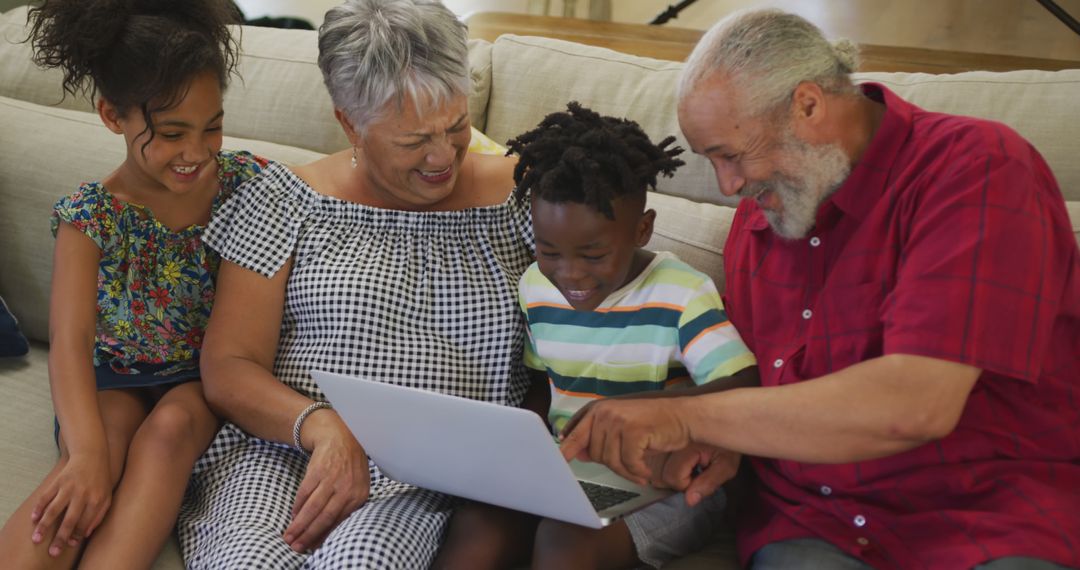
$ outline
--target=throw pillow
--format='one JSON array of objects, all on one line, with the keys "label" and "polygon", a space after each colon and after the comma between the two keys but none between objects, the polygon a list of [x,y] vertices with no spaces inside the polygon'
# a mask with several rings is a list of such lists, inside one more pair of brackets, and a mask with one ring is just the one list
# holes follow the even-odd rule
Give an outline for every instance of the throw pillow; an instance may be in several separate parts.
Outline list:
[{"label": "throw pillow", "polygon": [[27,354],[29,347],[27,340],[18,328],[17,321],[8,309],[2,298],[0,298],[0,357],[19,356]]}]

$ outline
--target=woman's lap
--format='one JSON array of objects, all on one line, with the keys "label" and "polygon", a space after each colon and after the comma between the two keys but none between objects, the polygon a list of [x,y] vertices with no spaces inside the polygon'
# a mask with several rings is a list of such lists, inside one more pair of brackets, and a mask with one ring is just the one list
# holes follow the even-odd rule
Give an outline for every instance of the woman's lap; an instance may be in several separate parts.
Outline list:
[{"label": "woman's lap", "polygon": [[304,472],[305,460],[291,448],[247,437],[232,425],[227,425],[195,469],[178,525],[181,547],[187,566],[191,568],[408,568],[425,567],[435,554],[451,512],[452,498],[388,480],[375,473],[371,499],[332,532],[320,549],[309,556],[292,552],[281,537],[289,522],[292,503]]}]

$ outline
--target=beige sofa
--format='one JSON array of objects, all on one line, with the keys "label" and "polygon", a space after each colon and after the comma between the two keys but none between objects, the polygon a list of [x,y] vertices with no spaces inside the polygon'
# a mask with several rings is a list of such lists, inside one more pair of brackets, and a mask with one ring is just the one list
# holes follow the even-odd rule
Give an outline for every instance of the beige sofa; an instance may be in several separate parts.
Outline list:
[{"label": "beige sofa", "polygon": [[[56,461],[47,370],[47,323],[52,241],[47,224],[52,203],[84,181],[104,176],[123,159],[122,141],[105,129],[85,100],[69,98],[60,103],[59,74],[34,68],[26,44],[11,43],[24,37],[25,10],[19,7],[0,16],[0,292],[32,341],[32,353],[26,358],[0,359],[0,520],[5,520]],[[672,92],[681,64],[628,56],[607,50],[547,39],[505,36],[493,43],[473,41],[469,49],[475,90],[469,103],[474,126],[502,142],[575,99],[601,112],[635,118],[654,138],[678,133]],[[236,80],[226,95],[226,147],[250,150],[285,163],[304,163],[347,145],[334,118],[316,65],[315,32],[243,28],[242,82]],[[1080,69],[1057,72],[1025,71],[937,76],[918,74],[867,74],[860,77],[879,81],[925,108],[998,119],[1012,126],[1035,144],[1049,161],[1068,200],[1075,232],[1080,223],[1080,161],[1075,158],[1080,132]],[[688,164],[672,179],[663,179],[651,201],[659,216],[652,247],[673,251],[722,282],[721,250],[733,209],[723,206],[708,164],[696,157],[688,157]],[[672,568],[734,568],[730,537],[720,537],[708,551],[673,563]],[[156,568],[181,568],[174,540],[159,559]]]}]

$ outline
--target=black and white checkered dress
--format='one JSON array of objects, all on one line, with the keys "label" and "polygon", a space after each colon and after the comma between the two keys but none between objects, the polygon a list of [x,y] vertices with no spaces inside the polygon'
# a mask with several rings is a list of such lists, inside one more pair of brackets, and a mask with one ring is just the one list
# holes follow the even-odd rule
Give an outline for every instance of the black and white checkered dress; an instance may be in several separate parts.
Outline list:
[{"label": "black and white checkered dress", "polygon": [[[292,256],[296,256],[288,282],[280,342],[274,372],[281,381],[313,399],[326,399],[307,371],[316,368],[508,405],[520,403],[528,385],[521,361],[523,332],[516,301],[516,283],[534,256],[528,205],[511,198],[499,205],[448,212],[406,212],[367,207],[318,194],[284,166],[273,164],[241,188],[209,225],[203,239],[228,260],[269,277]],[[436,552],[454,501],[446,496],[390,480],[372,463],[370,500],[334,530],[319,550],[307,556],[292,552],[282,539],[293,501],[305,471],[305,459],[289,446],[263,441],[228,423],[196,466],[179,522],[181,545],[189,568],[426,568]]]}]

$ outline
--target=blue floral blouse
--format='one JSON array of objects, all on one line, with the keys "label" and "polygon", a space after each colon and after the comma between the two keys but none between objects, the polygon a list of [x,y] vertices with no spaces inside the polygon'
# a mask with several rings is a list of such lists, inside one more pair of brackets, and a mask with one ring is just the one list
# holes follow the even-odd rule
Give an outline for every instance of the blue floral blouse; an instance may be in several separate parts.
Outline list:
[{"label": "blue floral blouse", "polygon": [[[51,220],[52,231],[55,237],[60,221],[68,222],[92,239],[103,250],[98,275],[97,318],[94,366],[108,365],[119,374],[139,374],[138,363],[151,365],[174,364],[166,367],[152,366],[160,375],[198,368],[198,356],[214,295],[214,277],[221,258],[200,240],[206,226],[194,225],[175,232],[159,222],[146,207],[118,200],[99,182],[82,184],[77,192],[62,199],[55,205]],[[248,152],[223,150],[218,154],[220,190],[213,204],[214,213],[238,186],[262,170],[269,162]]]}]

